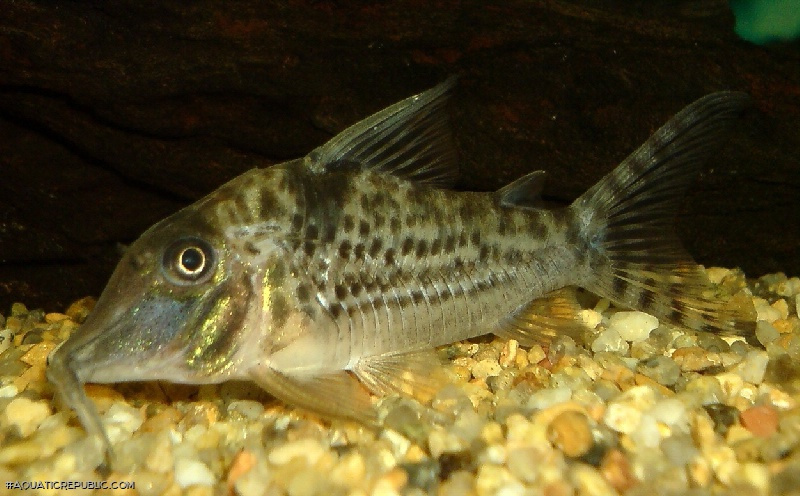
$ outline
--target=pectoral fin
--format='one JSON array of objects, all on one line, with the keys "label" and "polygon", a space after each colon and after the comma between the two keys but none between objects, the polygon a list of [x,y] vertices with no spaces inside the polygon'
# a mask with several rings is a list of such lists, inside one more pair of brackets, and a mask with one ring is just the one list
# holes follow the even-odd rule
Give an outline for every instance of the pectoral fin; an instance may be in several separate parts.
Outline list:
[{"label": "pectoral fin", "polygon": [[344,371],[327,373],[323,375],[294,376],[282,373],[266,365],[260,365],[250,370],[250,377],[255,383],[280,400],[290,405],[294,405],[328,417],[347,418],[369,425],[377,424],[376,414],[367,391],[356,378]]},{"label": "pectoral fin", "polygon": [[394,393],[411,396],[421,401],[426,401],[433,397],[445,380],[438,358],[433,350],[423,350],[404,353],[392,353],[363,358],[359,362],[353,371],[365,387],[378,396],[383,396]]}]

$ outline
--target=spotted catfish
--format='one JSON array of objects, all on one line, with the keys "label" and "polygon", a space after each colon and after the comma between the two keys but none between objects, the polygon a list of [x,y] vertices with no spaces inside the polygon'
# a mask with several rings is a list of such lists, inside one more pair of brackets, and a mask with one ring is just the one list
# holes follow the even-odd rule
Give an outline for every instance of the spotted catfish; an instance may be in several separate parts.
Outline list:
[{"label": "spotted catfish", "polygon": [[705,160],[720,146],[726,130],[748,101],[744,94],[723,91],[702,98],[680,112],[620,165],[567,208],[543,209],[539,198],[544,172],[533,172],[493,193],[457,192],[446,189],[456,177],[456,160],[443,107],[452,81],[397,103],[349,128],[303,158],[242,174],[202,199],[151,227],[128,249],[87,321],[50,358],[48,377],[90,433],[103,437],[103,423],[82,389],[83,383],[158,380],[197,384],[249,379],[286,403],[329,415],[374,420],[369,391],[379,396],[401,389],[419,377],[422,350],[492,332],[530,342],[576,331],[577,321],[559,290],[570,285],[583,287],[620,305],[647,311],[663,320],[698,330],[741,334],[753,328],[751,312],[733,309],[712,297],[704,272],[681,248],[670,226],[681,196]]}]

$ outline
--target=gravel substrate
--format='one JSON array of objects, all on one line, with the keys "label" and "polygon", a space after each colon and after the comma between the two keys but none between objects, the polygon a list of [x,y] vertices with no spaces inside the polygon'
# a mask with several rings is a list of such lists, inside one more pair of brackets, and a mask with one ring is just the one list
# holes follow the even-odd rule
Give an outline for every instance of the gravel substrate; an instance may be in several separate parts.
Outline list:
[{"label": "gravel substrate", "polygon": [[[406,398],[388,398],[379,404],[385,427],[375,431],[347,421],[329,422],[279,403],[251,385],[234,383],[199,387],[154,383],[86,386],[99,409],[117,457],[106,467],[99,449],[88,440],[73,415],[56,403],[44,375],[46,355],[80,325],[94,302],[89,298],[78,301],[63,314],[30,310],[16,303],[7,317],[0,317],[0,483],[13,482],[17,488],[0,487],[0,494],[30,494],[20,484],[53,481],[135,482],[135,489],[98,491],[102,494],[278,495],[415,494],[464,495],[610,495],[800,494],[800,317],[800,278],[775,273],[747,283],[740,272],[715,268],[707,271],[727,296],[743,290],[753,297],[759,318],[757,334],[748,340],[699,334],[662,324],[647,314],[619,310],[588,294],[580,294],[587,331],[580,339],[561,338],[546,346],[522,347],[515,342],[489,336],[440,348],[448,382],[426,406]],[[92,488],[71,488],[71,495],[94,493]],[[43,487],[32,493],[56,495],[60,491]]]}]

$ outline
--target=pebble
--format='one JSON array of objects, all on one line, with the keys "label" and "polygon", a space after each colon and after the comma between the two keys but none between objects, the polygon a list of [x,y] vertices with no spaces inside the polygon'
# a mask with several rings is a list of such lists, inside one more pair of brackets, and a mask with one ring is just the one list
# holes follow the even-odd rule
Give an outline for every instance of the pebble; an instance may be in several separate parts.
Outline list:
[{"label": "pebble", "polygon": [[761,320],[757,322],[756,331],[756,336],[758,340],[761,344],[765,346],[772,342],[776,340],[780,337],[780,333],[773,325],[768,322]]},{"label": "pebble", "polygon": [[736,408],[723,404],[715,403],[704,406],[705,409],[714,423],[714,430],[721,435],[725,436],[732,425],[738,421],[739,417],[739,412]]},{"label": "pebble", "polygon": [[211,486],[215,484],[216,478],[209,468],[200,460],[180,458],[175,461],[174,472],[175,481],[182,488],[186,488],[194,485]]},{"label": "pebble", "polygon": [[65,312],[72,320],[79,323],[83,322],[94,307],[96,300],[92,297],[86,297],[72,303]]},{"label": "pebble", "polygon": [[637,370],[642,374],[654,380],[659,384],[666,386],[673,386],[680,376],[681,372],[680,366],[670,357],[659,355],[643,361],[637,366]]},{"label": "pebble", "polygon": [[482,379],[492,376],[497,376],[501,372],[502,368],[496,359],[491,358],[478,361],[472,368],[472,374],[475,378]]},{"label": "pebble", "polygon": [[2,328],[4,329],[0,329],[0,354],[10,348],[13,343],[14,334],[12,330],[7,328]]},{"label": "pebble", "polygon": [[11,317],[18,317],[26,315],[29,312],[25,304],[18,302],[13,302],[11,308]]},{"label": "pebble", "polygon": [[686,466],[701,454],[694,445],[693,441],[688,434],[677,434],[665,438],[660,444],[660,449],[673,465],[678,466]]},{"label": "pebble", "polygon": [[655,420],[664,424],[674,433],[679,432],[683,433],[688,432],[689,428],[687,411],[684,403],[675,398],[667,398],[658,401],[648,412]]},{"label": "pebble", "polygon": [[499,364],[504,368],[508,367],[515,363],[517,355],[519,348],[519,343],[513,339],[509,339],[506,343],[500,353]]},{"label": "pebble", "polygon": [[528,350],[528,359],[529,363],[533,364],[537,364],[545,359],[547,356],[541,345],[537,344],[533,346]]},{"label": "pebble", "polygon": [[0,398],[12,398],[18,394],[19,392],[18,388],[13,384],[7,384],[3,386],[0,386]]},{"label": "pebble", "polygon": [[640,424],[642,415],[642,411],[633,406],[619,403],[611,403],[608,407],[604,415],[603,420],[606,425],[618,432],[623,433],[632,433]]},{"label": "pebble", "polygon": [[428,437],[428,446],[431,454],[434,458],[438,458],[444,453],[456,453],[464,451],[467,447],[467,443],[454,433],[448,430],[436,429],[431,431]]},{"label": "pebble", "polygon": [[45,314],[45,321],[50,324],[61,322],[70,318],[68,315],[60,313],[53,312]]},{"label": "pebble", "polygon": [[3,424],[12,426],[18,429],[22,437],[28,437],[38,428],[41,423],[51,415],[51,409],[48,403],[44,401],[33,401],[24,397],[16,397],[6,406],[2,413],[2,418]]},{"label": "pebble", "polygon": [[556,404],[565,402],[570,399],[572,392],[568,387],[556,387],[558,388],[545,389],[538,391],[529,397],[526,406],[531,409],[535,409],[539,410],[548,408]]},{"label": "pebble", "polygon": [[345,487],[351,489],[355,489],[359,486],[359,482],[364,479],[366,472],[366,466],[363,456],[357,452],[353,452],[343,455],[338,462],[330,472],[330,477],[332,482],[341,487]]},{"label": "pebble", "polygon": [[142,411],[123,403],[113,403],[103,418],[103,422],[106,428],[109,439],[113,442],[121,441],[128,438],[141,427],[144,421],[144,415]]},{"label": "pebble", "polygon": [[614,329],[606,329],[599,334],[592,343],[591,346],[592,351],[596,352],[608,352],[621,354],[625,354],[629,351],[630,346],[626,340]]},{"label": "pebble", "polygon": [[778,311],[780,315],[779,319],[787,319],[789,315],[789,309],[788,304],[786,300],[782,298],[775,300],[771,306],[773,308]]},{"label": "pebble", "polygon": [[672,358],[677,365],[685,372],[690,371],[702,371],[712,367],[721,365],[722,361],[719,353],[710,352],[698,346],[688,346],[676,349],[672,354]]},{"label": "pebble", "polygon": [[753,300],[757,314],[757,319],[760,321],[765,321],[770,323],[780,318],[781,318],[781,311],[771,306],[765,299],[761,298],[754,298]]},{"label": "pebble", "polygon": [[491,465],[484,465],[478,468],[475,484],[478,496],[489,495],[495,495],[504,486],[516,481],[507,468],[501,466]]},{"label": "pebble", "polygon": [[265,409],[263,404],[259,402],[250,400],[237,400],[229,403],[227,407],[228,413],[235,412],[250,420],[255,420],[263,413]]},{"label": "pebble", "polygon": [[585,326],[589,329],[594,329],[601,323],[603,318],[602,313],[595,310],[582,310],[578,313]]},{"label": "pebble", "polygon": [[617,493],[611,485],[604,479],[600,473],[593,468],[582,464],[575,464],[570,471],[570,478],[577,490],[577,494],[583,496],[616,496]]},{"label": "pebble", "polygon": [[613,449],[608,451],[603,458],[599,467],[599,472],[603,477],[618,493],[622,493],[634,487],[638,483],[627,457],[619,449]]},{"label": "pebble", "polygon": [[752,350],[747,352],[743,360],[732,369],[733,372],[738,373],[742,380],[753,384],[760,384],[763,380],[769,361],[769,357],[766,351],[760,350]]},{"label": "pebble", "polygon": [[[210,385],[201,387],[146,384],[86,386],[124,461],[111,467],[119,473],[141,473],[141,494],[233,494],[249,496],[266,493],[299,496],[315,494],[468,494],[565,496],[574,494],[737,493],[767,494],[772,489],[797,485],[772,479],[789,476],[800,437],[800,415],[795,415],[800,367],[800,320],[794,315],[800,302],[800,278],[774,277],[761,278],[757,340],[767,349],[755,348],[740,338],[726,339],[665,325],[645,313],[610,310],[607,301],[585,298],[582,319],[598,331],[527,348],[512,340],[487,337],[444,347],[451,384],[437,392],[429,406],[387,398],[380,403],[385,429],[372,430],[351,422],[325,421],[279,403],[251,384]],[[10,337],[0,365],[0,472],[7,480],[81,473],[91,478],[102,461],[102,453],[75,423],[74,414],[60,407],[55,415],[43,370],[48,351],[77,327],[93,302],[88,300],[61,315],[17,306],[0,330]],[[47,409],[22,432],[7,419],[22,398]],[[727,295],[741,290],[746,282],[740,271],[712,269]],[[25,337],[38,343],[19,347]]]},{"label": "pebble", "polygon": [[620,311],[611,316],[609,320],[609,328],[614,330],[625,340],[631,342],[638,342],[647,339],[652,331],[658,327],[659,323],[657,318],[644,312],[636,311]]},{"label": "pebble", "polygon": [[507,454],[507,465],[509,470],[514,477],[524,482],[531,483],[537,479],[538,475],[537,466],[546,455],[542,450],[531,446],[526,446],[510,449]]},{"label": "pebble", "polygon": [[572,410],[559,413],[550,423],[548,427],[548,436],[551,442],[566,455],[572,458],[577,458],[587,453],[592,446],[593,442],[591,427],[585,414]]},{"label": "pebble", "polygon": [[778,429],[779,416],[777,412],[772,406],[764,405],[757,405],[742,411],[739,416],[741,424],[748,430],[757,436],[764,437],[768,437],[776,433]]}]

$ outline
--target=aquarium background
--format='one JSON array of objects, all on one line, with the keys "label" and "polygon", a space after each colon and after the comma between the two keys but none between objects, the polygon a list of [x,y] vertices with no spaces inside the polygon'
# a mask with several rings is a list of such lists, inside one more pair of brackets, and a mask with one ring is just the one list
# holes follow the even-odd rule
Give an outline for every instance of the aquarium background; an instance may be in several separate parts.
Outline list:
[{"label": "aquarium background", "polygon": [[149,226],[244,171],[299,157],[359,118],[454,75],[461,76],[449,109],[463,172],[458,188],[493,191],[532,170],[546,170],[545,199],[555,204],[567,204],[614,167],[672,115],[703,94],[728,89],[751,93],[753,105],[733,132],[725,150],[712,161],[689,194],[676,226],[688,249],[703,264],[742,268],[752,277],[771,272],[800,273],[800,220],[797,206],[800,105],[800,51],[796,40],[757,45],[736,35],[734,14],[726,1],[517,1],[503,2],[466,1],[366,3],[240,1],[223,8],[210,2],[121,2],[113,9],[101,2],[83,1],[54,6],[48,2],[30,0],[5,4],[0,15],[0,193],[0,309],[8,309],[13,300],[56,311],[82,296],[99,294],[124,248]]}]

